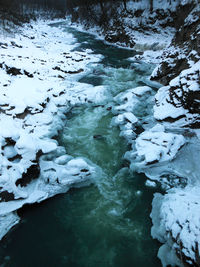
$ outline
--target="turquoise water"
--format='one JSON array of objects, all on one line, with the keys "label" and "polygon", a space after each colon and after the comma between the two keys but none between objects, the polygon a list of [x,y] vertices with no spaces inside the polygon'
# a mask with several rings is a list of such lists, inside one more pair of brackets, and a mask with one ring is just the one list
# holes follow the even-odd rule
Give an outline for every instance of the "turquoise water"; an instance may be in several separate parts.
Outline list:
[{"label": "turquoise water", "polygon": [[[99,173],[91,186],[78,189],[71,189],[68,193],[57,196],[40,204],[25,207],[18,211],[23,221],[10,232],[0,244],[0,266],[25,267],[61,266],[72,267],[157,267],[162,266],[156,256],[159,244],[150,236],[151,222],[149,217],[154,190],[144,185],[146,179],[144,174],[130,173],[127,162],[123,160],[123,156],[128,147],[125,141],[119,135],[119,129],[110,125],[113,116],[108,106],[92,107],[84,106],[74,108],[71,113],[66,115],[66,124],[58,139],[61,145],[65,147],[68,154],[87,158],[94,163],[99,166]],[[112,97],[122,91],[142,84],[143,79],[148,76],[150,71],[138,72],[132,67],[130,62],[127,58],[134,55],[133,51],[111,47],[96,39],[91,35],[67,28],[67,30],[73,33],[80,45],[77,50],[91,48],[96,53],[104,55],[104,57],[95,69],[91,66],[90,74],[80,78],[80,82],[86,82],[95,85],[105,85],[109,87],[111,97],[107,99],[108,104],[112,102]]]}]

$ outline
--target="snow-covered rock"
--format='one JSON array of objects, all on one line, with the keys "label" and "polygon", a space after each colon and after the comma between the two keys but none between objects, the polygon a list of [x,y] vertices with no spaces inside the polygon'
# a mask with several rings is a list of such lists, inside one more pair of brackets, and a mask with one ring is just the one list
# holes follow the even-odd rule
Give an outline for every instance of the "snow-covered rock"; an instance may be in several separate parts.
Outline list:
[{"label": "snow-covered rock", "polygon": [[157,120],[169,122],[169,124],[181,127],[185,126],[195,128],[199,128],[200,124],[200,86],[199,82],[200,76],[200,60],[192,66],[192,67],[181,72],[181,74],[169,82],[169,86],[167,86],[160,88],[155,97],[154,116]]},{"label": "snow-covered rock", "polygon": [[152,74],[151,78],[160,82],[166,86],[171,80],[179,75],[183,70],[193,66],[197,62],[200,60],[200,50],[199,46],[200,28],[199,24],[200,20],[200,6],[198,0],[194,0],[192,1],[181,1],[182,7],[179,9],[183,8],[182,17],[178,17],[177,27],[176,25],[177,30],[170,45],[165,49],[161,57],[160,64],[156,68]]},{"label": "snow-covered rock", "polygon": [[[175,256],[176,255],[186,264],[193,266],[198,266],[199,262],[200,246],[200,238],[199,240],[200,232],[200,200],[199,187],[192,186],[194,187],[187,187],[184,189],[174,189],[170,190],[167,194],[163,195],[156,193],[153,200],[151,218],[152,218],[153,226],[151,231],[153,237],[165,244],[160,248],[159,255],[162,261],[164,267],[171,263],[170,262],[170,257],[168,263],[166,260],[167,257],[164,255],[162,250],[168,251]],[[177,260],[172,263],[175,264]],[[181,265],[179,261],[179,266]]]},{"label": "snow-covered rock", "polygon": [[139,136],[136,140],[136,154],[137,152],[136,160],[140,159],[143,161],[140,163],[145,165],[154,163],[159,162],[169,161],[173,159],[178,151],[185,142],[183,136],[175,134],[170,133],[166,133],[162,131],[154,131],[154,128],[149,131],[146,131]]},{"label": "snow-covered rock", "polygon": [[[161,174],[163,183],[168,180],[170,185],[165,188],[176,187],[170,190],[164,195],[156,194],[153,201],[153,206],[151,215],[153,223],[152,232],[152,236],[157,239],[163,244],[158,253],[158,257],[161,259],[163,266],[171,265],[186,266],[200,266],[199,255],[199,212],[200,208],[199,193],[200,189],[199,184],[199,149],[200,145],[199,140],[200,116],[200,51],[199,47],[200,25],[200,6],[198,1],[184,1],[183,6],[188,4],[188,10],[185,14],[184,21],[176,33],[170,46],[165,49],[161,57],[161,62],[152,73],[151,78],[164,84],[165,86],[159,89],[155,97],[154,118],[167,127],[168,131],[175,131],[182,132],[189,143],[182,150],[176,159],[172,161],[170,165],[163,165],[161,169],[156,168],[149,170],[146,174],[152,178],[157,179]],[[179,181],[174,183],[174,178]],[[185,134],[183,128],[186,128]]]},{"label": "snow-covered rock", "polygon": [[[158,124],[150,129],[145,131],[138,136],[135,141],[132,142],[132,150],[125,152],[125,158],[131,163],[130,168],[135,171],[141,172],[145,172],[145,174],[153,180],[157,180],[162,182],[161,176],[163,175],[162,170],[159,166],[164,164],[168,166],[169,162],[171,162],[176,156],[178,152],[185,143],[185,139],[182,135],[168,132],[167,133],[163,125]],[[167,170],[167,169],[163,169],[163,172]]]},{"label": "snow-covered rock", "polygon": [[[112,109],[113,114],[115,115],[112,120],[112,124],[119,126],[120,130],[120,135],[124,137],[131,145],[137,136],[136,131],[137,127],[141,126],[142,123],[144,123],[142,114],[145,113],[148,108],[150,109],[150,106],[153,102],[153,93],[152,89],[148,86],[141,86],[131,89],[129,89],[124,92],[119,93],[118,95],[114,97],[114,106]],[[148,123],[152,123],[150,119]]]}]

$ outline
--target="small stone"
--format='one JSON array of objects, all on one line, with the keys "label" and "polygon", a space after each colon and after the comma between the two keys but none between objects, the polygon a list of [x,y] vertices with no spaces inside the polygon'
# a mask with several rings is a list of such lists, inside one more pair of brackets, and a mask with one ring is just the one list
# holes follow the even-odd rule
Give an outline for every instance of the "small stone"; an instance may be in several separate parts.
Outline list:
[{"label": "small stone", "polygon": [[101,135],[94,135],[93,138],[95,139],[99,139],[97,140],[103,139],[103,136]]}]

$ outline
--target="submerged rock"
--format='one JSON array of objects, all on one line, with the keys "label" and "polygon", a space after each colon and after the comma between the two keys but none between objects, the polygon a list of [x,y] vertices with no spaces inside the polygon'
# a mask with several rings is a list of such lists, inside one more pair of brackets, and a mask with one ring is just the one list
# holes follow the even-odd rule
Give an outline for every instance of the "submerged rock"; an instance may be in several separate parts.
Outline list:
[{"label": "submerged rock", "polygon": [[93,138],[99,140],[104,140],[104,137],[102,135],[98,134],[96,135],[94,135]]}]

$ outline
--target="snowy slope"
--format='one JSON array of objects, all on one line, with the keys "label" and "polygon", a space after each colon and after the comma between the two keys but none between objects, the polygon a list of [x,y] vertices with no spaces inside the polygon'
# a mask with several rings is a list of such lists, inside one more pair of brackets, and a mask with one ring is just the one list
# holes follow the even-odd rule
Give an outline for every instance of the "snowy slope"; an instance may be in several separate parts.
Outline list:
[{"label": "snowy slope", "polygon": [[75,82],[81,74],[86,72],[88,63],[99,61],[100,56],[92,54],[91,50],[81,52],[71,51],[78,45],[72,35],[56,27],[49,27],[46,22],[39,21],[23,28],[14,38],[4,37],[4,42],[0,44],[0,115],[0,223],[1,239],[9,229],[19,221],[15,211],[27,203],[39,202],[56,194],[68,191],[70,187],[90,183],[95,171],[95,166],[81,158],[74,158],[69,156],[70,152],[59,146],[57,141],[53,138],[64,125],[65,113],[75,105],[102,101],[107,89],[103,87],[96,87]]}]

